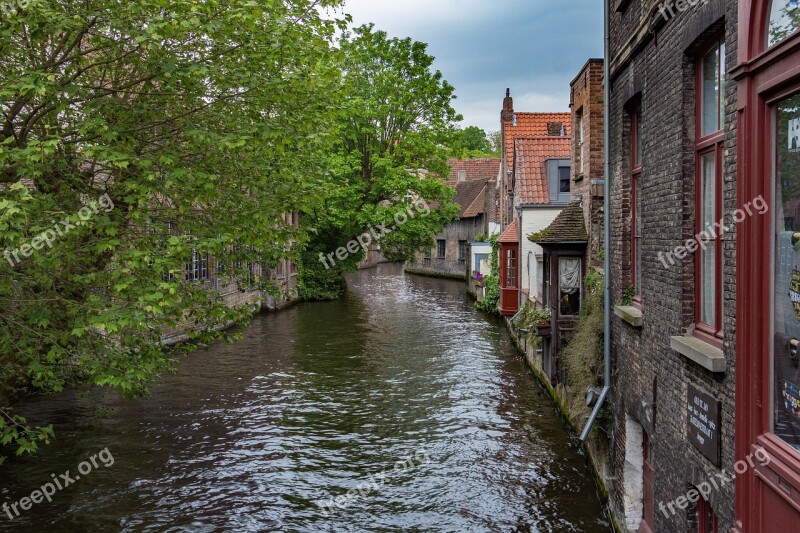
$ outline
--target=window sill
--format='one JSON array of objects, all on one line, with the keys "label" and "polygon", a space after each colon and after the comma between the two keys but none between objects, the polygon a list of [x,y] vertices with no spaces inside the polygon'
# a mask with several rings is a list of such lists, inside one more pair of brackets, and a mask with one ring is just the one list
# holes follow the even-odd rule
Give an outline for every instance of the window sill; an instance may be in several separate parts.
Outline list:
[{"label": "window sill", "polygon": [[635,328],[641,328],[643,324],[642,312],[639,308],[631,306],[615,306],[614,311],[615,315],[623,320]]},{"label": "window sill", "polygon": [[714,373],[726,373],[726,361],[722,350],[693,336],[672,336],[670,345],[672,349],[706,369]]}]

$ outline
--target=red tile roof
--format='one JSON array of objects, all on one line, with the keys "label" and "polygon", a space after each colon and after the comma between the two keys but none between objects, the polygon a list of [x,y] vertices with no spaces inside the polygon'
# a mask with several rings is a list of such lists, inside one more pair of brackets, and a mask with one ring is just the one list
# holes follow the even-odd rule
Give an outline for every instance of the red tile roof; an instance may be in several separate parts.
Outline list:
[{"label": "red tile roof", "polygon": [[479,181],[495,180],[499,173],[501,162],[500,158],[478,158],[474,159],[467,159],[461,160],[451,159],[448,162],[451,167],[449,182],[454,183],[459,182],[459,170],[466,170],[465,181],[472,181],[481,180]]},{"label": "red tile roof", "polygon": [[571,159],[571,137],[540,137],[517,138],[515,142],[515,177],[517,181],[519,200],[520,204],[550,204],[550,199],[546,161],[554,159]]},{"label": "red tile roof", "polygon": [[518,219],[515,219],[502,234],[498,240],[499,243],[519,243],[519,224]]},{"label": "red tile roof", "polygon": [[567,137],[571,135],[571,112],[561,113],[514,113],[515,120],[504,122],[504,146],[508,170],[513,170],[513,163],[515,140],[520,137],[547,136],[559,136],[562,125],[566,132]]}]

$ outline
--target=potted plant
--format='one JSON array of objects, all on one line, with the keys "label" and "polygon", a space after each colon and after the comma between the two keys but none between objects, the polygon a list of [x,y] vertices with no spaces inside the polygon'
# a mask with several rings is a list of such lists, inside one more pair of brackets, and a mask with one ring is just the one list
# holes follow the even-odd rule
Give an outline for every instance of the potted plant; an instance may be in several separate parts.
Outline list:
[{"label": "potted plant", "polygon": [[547,308],[535,310],[532,315],[534,327],[535,326],[537,335],[543,337],[551,336],[552,329],[551,324],[551,311]]}]

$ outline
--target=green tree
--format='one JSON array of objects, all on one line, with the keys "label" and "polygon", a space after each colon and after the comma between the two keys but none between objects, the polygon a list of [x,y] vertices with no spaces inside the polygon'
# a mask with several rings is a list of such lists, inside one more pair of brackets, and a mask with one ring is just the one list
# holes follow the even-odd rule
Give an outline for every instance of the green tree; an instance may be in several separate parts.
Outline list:
[{"label": "green tree", "polygon": [[487,134],[487,137],[490,143],[491,148],[491,152],[499,157],[503,150],[502,141],[502,136],[501,131],[497,130],[498,131],[492,131]]},{"label": "green tree", "polygon": [[455,191],[433,175],[449,176],[447,158],[457,122],[461,119],[453,108],[454,90],[432,66],[434,58],[427,54],[425,44],[408,39],[392,38],[368,25],[343,34],[340,43],[343,58],[342,99],[336,152],[328,159],[330,179],[327,195],[322,206],[306,212],[307,225],[316,229],[302,258],[300,273],[301,294],[308,299],[335,298],[344,288],[343,273],[354,269],[364,255],[362,246],[358,251],[335,257],[330,255],[371,229],[385,227],[393,230],[379,238],[381,252],[391,260],[406,260],[425,246],[429,246],[435,234],[456,216],[458,208],[451,202]]},{"label": "green tree", "polygon": [[270,266],[280,258],[294,255],[304,237],[283,222],[285,213],[312,209],[324,194],[324,158],[331,146],[340,76],[333,44],[344,22],[325,18],[323,9],[340,3],[334,0],[216,1],[172,0],[35,0],[17,3],[0,13],[0,247],[7,252],[0,264],[0,444],[16,444],[18,453],[35,451],[37,443],[52,438],[52,430],[35,431],[6,407],[13,396],[32,390],[53,394],[70,385],[86,383],[110,387],[127,396],[144,394],[151,381],[168,370],[179,349],[169,350],[160,345],[160,331],[187,323],[198,326],[193,338],[207,342],[224,336],[217,328],[246,320],[248,309],[228,309],[215,293],[183,280],[183,267],[196,252],[218,256],[227,276],[244,280],[248,261]]},{"label": "green tree", "polygon": [[492,145],[485,131],[475,126],[471,126],[459,131],[457,137],[457,148],[471,152],[476,152],[484,154],[490,154],[494,151]]}]

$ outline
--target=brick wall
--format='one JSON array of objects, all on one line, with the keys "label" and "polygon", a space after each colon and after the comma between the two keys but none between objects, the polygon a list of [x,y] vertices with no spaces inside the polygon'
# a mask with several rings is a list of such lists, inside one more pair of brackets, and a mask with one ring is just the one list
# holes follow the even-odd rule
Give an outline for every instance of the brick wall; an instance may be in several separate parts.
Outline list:
[{"label": "brick wall", "polygon": [[[582,198],[584,212],[585,224],[590,237],[588,252],[590,264],[600,264],[599,253],[603,246],[603,188],[601,180],[604,176],[604,92],[603,84],[604,64],[602,59],[590,59],[571,83],[571,100],[573,142],[572,151],[572,198]],[[581,139],[581,128],[584,134]]]},{"label": "brick wall", "polygon": [[[611,12],[611,96],[609,121],[611,140],[611,196],[612,268],[607,277],[612,289],[612,304],[620,303],[626,288],[632,284],[630,265],[631,209],[630,204],[630,119],[626,109],[633,99],[641,97],[643,121],[643,187],[642,326],[638,328],[612,315],[613,384],[612,405],[614,413],[610,487],[612,508],[620,523],[625,524],[625,513],[634,507],[625,492],[631,492],[625,476],[635,470],[626,459],[626,417],[636,420],[653,441],[655,528],[656,532],[688,531],[694,525],[693,506],[666,517],[658,504],[671,502],[722,471],[733,472],[734,459],[735,317],[735,232],[727,233],[724,243],[724,353],[727,363],[726,372],[713,374],[670,348],[670,337],[684,335],[692,327],[694,311],[694,263],[691,255],[682,263],[666,269],[658,259],[658,252],[668,253],[695,234],[694,74],[697,46],[704,45],[716,30],[724,30],[729,68],[736,62],[737,0],[708,0],[667,21],[660,20],[656,1],[630,0],[620,12]],[[716,467],[689,442],[686,415],[687,387],[690,382],[722,401],[721,467]],[[736,84],[728,77],[726,95],[726,122],[724,152],[724,205],[727,220],[735,209],[736,143]],[[719,519],[719,531],[729,531],[734,521],[734,486],[729,484],[711,493],[710,502]]]}]

